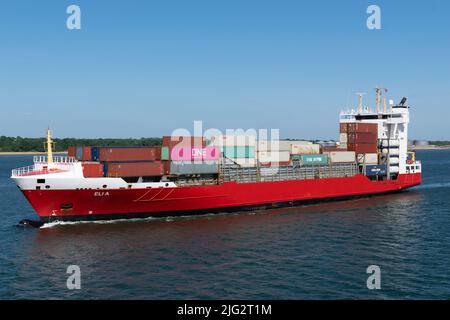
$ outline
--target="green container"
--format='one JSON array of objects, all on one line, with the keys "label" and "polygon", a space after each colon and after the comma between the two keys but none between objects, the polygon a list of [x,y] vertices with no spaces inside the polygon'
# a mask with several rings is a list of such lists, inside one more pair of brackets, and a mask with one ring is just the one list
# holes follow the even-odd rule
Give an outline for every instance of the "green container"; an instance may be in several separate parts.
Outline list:
[{"label": "green container", "polygon": [[303,165],[327,165],[328,163],[328,155],[320,154],[309,154],[307,155],[291,155],[292,160],[293,159],[299,159]]},{"label": "green container", "polygon": [[254,158],[255,156],[255,147],[245,146],[223,146],[221,150],[226,158]]},{"label": "green container", "polygon": [[161,152],[161,160],[169,160],[170,158],[169,147],[165,146],[166,147],[162,147]]}]

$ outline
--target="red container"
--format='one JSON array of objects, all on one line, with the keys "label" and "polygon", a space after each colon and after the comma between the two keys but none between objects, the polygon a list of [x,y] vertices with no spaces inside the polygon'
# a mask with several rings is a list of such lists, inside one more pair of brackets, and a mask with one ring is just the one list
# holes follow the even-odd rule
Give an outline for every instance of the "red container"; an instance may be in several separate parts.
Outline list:
[{"label": "red container", "polygon": [[378,151],[377,148],[377,144],[372,144],[356,143],[358,144],[353,143],[349,143],[348,146],[348,151],[356,151],[354,152],[358,154],[367,153],[375,153]]},{"label": "red container", "polygon": [[206,140],[204,137],[186,136],[164,136],[162,140],[162,145],[171,148],[176,146],[191,147],[205,147],[206,145]]},{"label": "red container", "polygon": [[163,162],[159,161],[152,162],[137,162],[115,163],[107,163],[107,177],[139,177],[160,176],[164,175],[164,166]]},{"label": "red container", "polygon": [[345,150],[343,148],[333,147],[323,147],[322,149],[322,153],[327,152],[332,152],[341,151]]},{"label": "red container", "polygon": [[259,164],[261,168],[262,167],[272,167],[289,166],[290,164],[289,160],[284,162],[277,162],[261,163]]},{"label": "red container", "polygon": [[83,162],[82,165],[83,170],[83,174],[85,178],[94,178],[103,177],[104,173],[103,172],[103,164],[99,163],[89,162]]},{"label": "red container", "polygon": [[83,146],[82,149],[82,161],[91,161],[92,159],[91,149],[93,149],[89,146]]},{"label": "red container", "polygon": [[353,133],[348,133],[348,143],[355,144],[363,143],[364,144],[376,144],[377,142],[377,134],[370,132],[351,132]]},{"label": "red container", "polygon": [[75,158],[76,158],[76,146],[69,146],[68,149],[68,157]]},{"label": "red container", "polygon": [[340,123],[340,133],[347,133],[348,131],[348,123]]},{"label": "red container", "polygon": [[150,161],[161,160],[161,147],[100,147],[99,150],[99,161],[117,162],[124,161]]},{"label": "red container", "polygon": [[354,132],[357,133],[378,133],[378,124],[374,123],[349,123],[348,126],[348,133]]}]

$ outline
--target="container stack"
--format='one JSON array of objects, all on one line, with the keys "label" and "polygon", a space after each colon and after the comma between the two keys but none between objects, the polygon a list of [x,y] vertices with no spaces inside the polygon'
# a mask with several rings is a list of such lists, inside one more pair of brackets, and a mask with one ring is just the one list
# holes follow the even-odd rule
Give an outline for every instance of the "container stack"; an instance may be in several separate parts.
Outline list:
[{"label": "container stack", "polygon": [[358,154],[377,153],[378,147],[377,143],[378,141],[378,124],[366,123],[347,123],[347,141],[348,139],[347,149],[350,151],[354,151]]},{"label": "container stack", "polygon": [[256,148],[257,144],[255,136],[245,135],[220,135],[216,136],[212,136],[208,146],[214,147],[218,147],[224,158],[228,159],[242,167],[256,167],[257,163],[256,154]]},{"label": "container stack", "polygon": [[290,141],[276,140],[258,140],[257,145],[257,161],[261,167],[274,167],[285,166],[290,164]]}]

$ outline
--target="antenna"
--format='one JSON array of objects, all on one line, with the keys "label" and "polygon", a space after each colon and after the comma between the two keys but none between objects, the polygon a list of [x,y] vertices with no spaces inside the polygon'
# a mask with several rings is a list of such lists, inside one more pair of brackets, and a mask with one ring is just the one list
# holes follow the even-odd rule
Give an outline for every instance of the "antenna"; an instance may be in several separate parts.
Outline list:
[{"label": "antenna", "polygon": [[364,93],[356,93],[357,96],[358,94],[358,113],[362,113],[363,109],[363,96],[366,94]]}]

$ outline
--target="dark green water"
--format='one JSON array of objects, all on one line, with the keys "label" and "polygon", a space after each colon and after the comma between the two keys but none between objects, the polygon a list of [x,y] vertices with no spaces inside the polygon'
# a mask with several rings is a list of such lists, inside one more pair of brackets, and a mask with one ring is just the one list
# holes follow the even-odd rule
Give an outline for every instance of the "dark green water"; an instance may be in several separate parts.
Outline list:
[{"label": "dark green water", "polygon": [[[31,164],[31,157],[23,156],[0,157],[0,299],[60,299],[109,298],[130,299],[136,298],[161,299],[175,298],[186,299],[265,299],[420,298],[450,298],[450,151],[418,152],[417,156],[423,163],[423,185],[410,191],[392,195],[352,201],[247,214],[211,216],[186,219],[147,220],[137,222],[85,223],[49,226],[39,229],[17,227],[17,222],[24,218],[36,218],[33,211],[9,177],[10,169]],[[66,286],[68,265],[79,265],[81,269],[81,290],[69,290]],[[366,268],[370,265],[378,265],[381,269],[381,290],[368,290]]]}]

